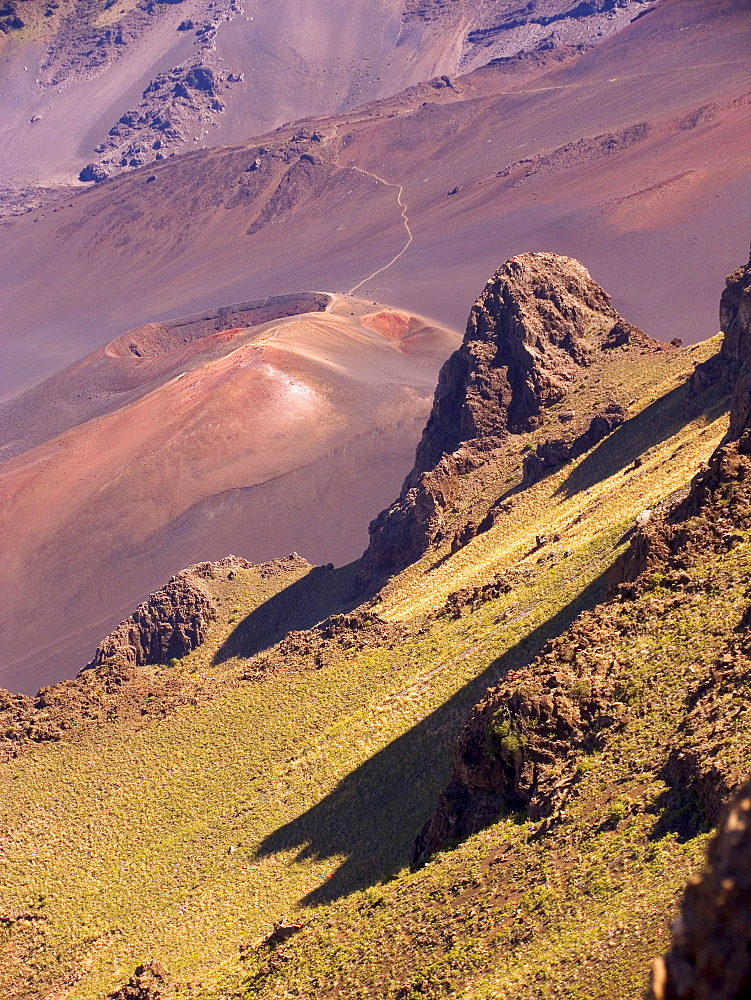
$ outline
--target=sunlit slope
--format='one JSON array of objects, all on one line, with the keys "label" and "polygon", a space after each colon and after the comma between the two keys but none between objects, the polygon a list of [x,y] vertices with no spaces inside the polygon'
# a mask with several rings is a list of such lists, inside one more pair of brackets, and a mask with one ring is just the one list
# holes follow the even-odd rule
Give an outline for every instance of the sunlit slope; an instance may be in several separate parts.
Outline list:
[{"label": "sunlit slope", "polygon": [[[338,976],[346,995],[383,996],[409,978],[423,951],[413,949],[404,974],[395,955],[384,968],[382,945],[368,958],[371,940],[352,914],[378,904],[382,889],[368,889],[408,865],[413,841],[448,778],[453,742],[473,704],[510,669],[529,661],[544,643],[605,594],[603,574],[621,548],[638,506],[631,477],[640,472],[639,496],[656,501],[684,485],[721,438],[726,425],[723,401],[710,392],[690,405],[679,384],[717,345],[710,342],[692,350],[645,355],[630,362],[635,402],[629,422],[582,458],[517,496],[505,519],[433,570],[439,552],[394,581],[376,611],[393,622],[363,619],[349,632],[345,623],[326,634],[304,633],[254,660],[240,652],[262,648],[271,638],[264,625],[273,597],[257,610],[260,583],[249,570],[237,575],[243,585],[214,625],[208,642],[174,668],[207,685],[218,670],[225,690],[212,699],[137,728],[110,723],[75,742],[37,748],[3,767],[4,884],[5,990],[8,997],[48,996],[53,989],[73,998],[103,998],[149,957],[165,964],[180,996],[225,995],[215,984],[226,976],[231,984],[264,967],[264,954],[243,965],[239,948],[260,942],[275,920],[304,904],[325,902],[364,889],[310,929],[319,964],[302,944],[288,977],[263,976],[256,985],[268,997],[292,996],[298,978],[302,996],[336,996]],[[452,862],[409,876],[386,888],[390,915],[422,906],[419,893],[455,893],[455,885],[530,830],[502,824],[467,844]],[[512,591],[461,616],[431,615],[451,590],[492,579],[500,568],[518,571]],[[517,457],[499,455],[497,462],[466,476],[461,506],[488,505],[518,481]],[[349,607],[352,570],[309,574],[286,588],[293,607],[304,611],[313,587],[332,612]],[[665,842],[658,850],[671,871],[655,903],[624,895],[624,907],[645,921],[651,905],[664,907],[695,858]],[[342,945],[320,945],[328,919],[342,919]],[[537,849],[530,846],[515,865],[538,865]],[[532,556],[538,534],[562,536]],[[591,881],[585,862],[570,875],[577,885]],[[392,939],[403,946],[412,930],[407,924]],[[651,950],[662,931],[655,924],[644,947]],[[533,436],[518,435],[513,445],[521,449]],[[574,954],[559,934],[556,947]],[[591,781],[606,779],[606,765]]]}]

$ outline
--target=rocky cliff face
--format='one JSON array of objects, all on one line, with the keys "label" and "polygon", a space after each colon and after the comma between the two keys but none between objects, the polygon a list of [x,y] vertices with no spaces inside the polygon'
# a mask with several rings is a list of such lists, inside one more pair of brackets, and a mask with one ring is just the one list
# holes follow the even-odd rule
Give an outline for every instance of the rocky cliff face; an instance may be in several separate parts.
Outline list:
[{"label": "rocky cliff face", "polygon": [[89,668],[95,668],[109,661],[121,661],[138,666],[169,663],[171,659],[180,658],[204,642],[208,627],[217,615],[213,602],[199,585],[200,578],[184,569],[140,606],[108,636],[98,646]]},{"label": "rocky cliff face", "polygon": [[[415,465],[404,483],[399,499],[370,524],[370,546],[364,555],[360,577],[365,584],[394,572],[420,557],[440,533],[443,512],[453,494],[456,477],[483,463],[488,452],[514,435],[535,429],[547,408],[562,401],[576,378],[601,352],[620,347],[653,343],[619,316],[607,295],[578,261],[549,253],[528,253],[509,259],[491,278],[472,309],[462,347],[450,357],[441,370],[432,411],[416,453]],[[590,447],[598,429],[605,435],[618,423],[618,416],[613,412],[587,438]]]},{"label": "rocky cliff face", "polygon": [[503,814],[521,810],[532,820],[550,816],[571,790],[570,782],[561,779],[561,763],[579,753],[589,753],[602,748],[605,733],[621,724],[623,715],[621,663],[608,653],[609,621],[596,611],[586,615],[560,638],[550,641],[534,663],[515,672],[476,706],[455,747],[452,777],[435,810],[416,840],[412,860],[417,864],[451,841],[463,838],[484,828]]},{"label": "rocky cliff face", "polygon": [[708,850],[706,870],[685,890],[680,915],[673,926],[673,944],[666,956],[654,962],[649,1000],[736,1000],[751,995],[751,779],[738,792]]},{"label": "rocky cliff face", "polygon": [[735,384],[731,415],[731,423],[728,435],[728,440],[736,440],[751,430],[751,256],[749,262],[728,277],[720,306],[720,325],[725,335],[721,355],[731,370],[741,370]]},{"label": "rocky cliff face", "polygon": [[614,588],[620,585],[624,594],[633,594],[647,571],[666,565],[680,568],[692,550],[713,547],[718,551],[728,544],[736,529],[749,515],[749,498],[744,484],[751,471],[751,260],[746,265],[728,276],[720,305],[720,324],[724,337],[721,349],[714,359],[697,369],[693,381],[698,389],[713,379],[724,382],[732,392],[729,430],[721,445],[712,456],[707,468],[694,478],[687,497],[663,516],[654,517],[639,527],[628,549],[613,567],[612,582]]},{"label": "rocky cliff face", "polygon": [[[726,339],[720,357],[725,372],[735,372],[730,431],[705,470],[696,476],[686,498],[662,515],[656,514],[638,528],[629,549],[614,567],[613,582],[618,599],[582,616],[567,633],[549,643],[534,662],[512,674],[477,705],[456,745],[452,779],[416,842],[413,860],[420,861],[451,841],[477,831],[503,814],[521,809],[530,818],[550,817],[568,792],[573,776],[566,768],[577,754],[602,747],[610,734],[628,723],[627,693],[633,678],[630,667],[615,654],[629,628],[635,627],[629,601],[650,594],[656,585],[668,590],[673,607],[693,598],[705,586],[733,586],[737,581],[705,580],[706,572],[751,531],[751,370],[751,263],[730,276],[722,299],[721,320]],[[728,624],[725,645],[702,683],[691,692],[682,725],[666,755],[665,777],[696,795],[706,817],[713,823],[741,777],[726,718],[736,710],[732,700],[748,682],[749,626],[751,615],[748,610],[737,625]],[[647,613],[663,614],[667,606],[658,600]],[[706,991],[684,994],[696,998],[715,995]]]}]

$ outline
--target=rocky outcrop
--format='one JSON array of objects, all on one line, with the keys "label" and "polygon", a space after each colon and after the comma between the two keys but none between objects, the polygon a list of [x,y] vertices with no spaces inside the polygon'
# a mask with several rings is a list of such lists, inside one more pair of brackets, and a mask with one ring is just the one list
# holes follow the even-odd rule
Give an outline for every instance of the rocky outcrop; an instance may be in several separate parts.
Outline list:
[{"label": "rocky outcrop", "polygon": [[638,527],[629,547],[615,564],[611,573],[611,585],[614,590],[620,587],[622,596],[632,596],[644,583],[646,574],[663,568],[680,569],[699,551],[720,551],[732,544],[738,528],[751,521],[751,350],[751,260],[727,278],[720,306],[720,325],[725,336],[719,353],[695,372],[692,380],[696,389],[706,386],[713,379],[732,391],[729,431],[712,456],[707,467],[696,476],[685,499],[661,516],[654,517]]},{"label": "rocky outcrop", "polygon": [[205,640],[209,624],[216,618],[216,610],[211,599],[200,586],[194,574],[185,569],[171,579],[166,585],[154,594],[100,643],[88,668],[95,668],[108,661],[122,661],[139,667],[152,664],[168,664],[171,660],[180,658],[199,646]]},{"label": "rocky outcrop", "polygon": [[14,0],[5,0],[0,5],[0,32],[7,34],[23,28],[26,25],[19,13],[19,4]]},{"label": "rocky outcrop", "polygon": [[586,49],[610,36],[645,11],[651,10],[656,0],[574,0],[569,4],[544,0],[523,4],[447,2],[443,0],[405,0],[402,6],[402,19],[408,27],[419,23],[424,31],[438,31],[443,26],[460,21],[462,40],[461,65],[471,67],[509,63],[519,69],[536,66],[535,58],[561,59]]},{"label": "rocky outcrop", "polygon": [[487,584],[471,587],[462,588],[449,594],[443,608],[440,613],[454,618],[459,618],[485,603],[495,599],[513,590],[514,582],[510,574],[502,572]]},{"label": "rocky outcrop", "polygon": [[626,420],[626,411],[620,404],[614,403],[609,405],[603,413],[596,414],[591,420],[586,430],[571,440],[563,438],[550,439],[538,445],[533,453],[525,457],[523,464],[523,474],[522,485],[526,487],[537,482],[549,471],[584,454],[602,440]]},{"label": "rocky outcrop", "polygon": [[748,371],[742,372],[748,360],[751,343],[751,258],[749,263],[729,275],[720,302],[720,328],[724,335],[720,351],[707,361],[698,366],[691,380],[692,389],[697,393],[714,384],[721,384],[730,392],[736,392],[733,408],[734,413],[727,439],[736,439],[749,424],[751,378]]},{"label": "rocky outcrop", "polygon": [[[548,253],[530,253],[511,258],[496,272],[473,307],[462,345],[442,367],[430,416],[417,449],[414,467],[405,481],[399,499],[370,524],[370,544],[362,560],[359,582],[366,584],[397,571],[421,556],[441,532],[444,510],[453,496],[457,477],[483,463],[488,453],[513,435],[536,429],[548,407],[562,401],[578,374],[602,352],[623,344],[647,345],[652,342],[618,315],[609,297],[578,261]],[[614,410],[602,415],[607,427],[592,423],[580,445],[615,427],[618,415]]]},{"label": "rocky outcrop", "polygon": [[416,486],[403,487],[399,500],[376,517],[369,526],[370,544],[362,558],[357,578],[357,585],[366,588],[419,559],[433,543],[442,537],[445,511],[454,495],[458,478],[483,464],[486,451],[491,451],[493,442],[479,442],[473,447],[461,446],[452,454],[443,456],[432,471],[424,473]]},{"label": "rocky outcrop", "polygon": [[433,409],[418,449],[412,480],[435,465],[443,454],[454,451],[461,442],[533,429],[544,408],[561,400],[578,368],[588,365],[620,318],[607,295],[578,261],[556,255],[539,253],[513,257],[496,272],[473,307],[461,348],[447,361],[440,374]]},{"label": "rocky outcrop", "polygon": [[215,688],[208,678],[187,677],[170,668],[170,663],[203,643],[210,623],[215,619],[218,602],[238,585],[235,580],[239,570],[253,570],[263,581],[313,567],[294,552],[289,556],[257,565],[232,555],[216,562],[202,562],[182,571],[146,601],[99,645],[91,662],[73,679],[40,689],[35,696],[15,695],[0,689],[0,760],[12,758],[32,744],[67,739],[86,727],[124,719],[162,718],[186,703],[195,703],[213,696]]},{"label": "rocky outcrop", "polygon": [[288,632],[274,650],[256,658],[243,676],[243,680],[259,680],[271,672],[278,673],[311,668],[322,669],[346,653],[365,650],[390,648],[404,639],[409,633],[409,627],[404,624],[387,621],[365,605],[347,614],[333,614],[313,628]]},{"label": "rocky outcrop", "polygon": [[455,747],[451,781],[416,841],[412,861],[421,862],[447,844],[475,833],[503,815],[522,809],[531,820],[547,817],[561,804],[570,790],[569,782],[559,780],[561,764],[579,753],[600,750],[605,732],[621,724],[629,711],[620,700],[621,669],[617,658],[598,646],[609,635],[598,611],[586,615],[561,637],[550,641],[531,665],[516,671],[476,706]]},{"label": "rocky outcrop", "polygon": [[[577,752],[595,750],[611,728],[627,723],[629,711],[622,693],[630,684],[628,665],[620,665],[616,653],[622,621],[616,602],[583,615],[565,634],[549,643],[533,663],[516,671],[476,706],[456,746],[451,781],[415,844],[414,860],[419,862],[449,842],[470,835],[506,813],[522,809],[530,819],[550,816],[573,780],[567,764]],[[613,592],[621,602],[636,598],[657,585],[675,601],[713,584],[704,582],[700,568],[743,541],[751,527],[751,367],[751,263],[730,277],[722,299],[721,320],[727,341],[720,352],[725,372],[735,372],[730,431],[705,470],[696,475],[686,496],[664,509],[640,514],[630,546],[616,563],[611,578]],[[691,693],[685,718],[674,734],[662,775],[669,785],[692,791],[709,821],[714,821],[738,781],[739,752],[726,720],[736,712],[737,693],[748,685],[750,611],[735,627],[703,685]],[[715,996],[711,991],[684,994],[695,998]]]},{"label": "rocky outcrop", "polygon": [[749,262],[729,276],[721,299],[720,312],[720,324],[724,337],[720,355],[730,370],[736,372],[731,410],[731,420],[728,436],[730,441],[739,439],[751,430],[751,256]]},{"label": "rocky outcrop", "polygon": [[684,893],[679,916],[673,926],[673,942],[668,954],[654,961],[649,1000],[740,1000],[751,995],[751,780],[747,780],[739,791],[708,848],[706,868],[700,877],[691,882]]},{"label": "rocky outcrop", "polygon": [[92,162],[86,165],[79,173],[79,180],[85,183],[92,182],[97,184],[102,183],[109,178],[109,173],[100,164]]},{"label": "rocky outcrop", "polygon": [[80,180],[99,182],[111,175],[126,169],[138,167],[174,154],[196,130],[214,125],[216,115],[224,111],[225,105],[221,99],[229,77],[220,77],[217,72],[199,60],[191,64],[176,67],[155,77],[143,92],[138,105],[126,111],[110,129],[106,138],[94,149],[100,160],[86,166],[80,176]]}]

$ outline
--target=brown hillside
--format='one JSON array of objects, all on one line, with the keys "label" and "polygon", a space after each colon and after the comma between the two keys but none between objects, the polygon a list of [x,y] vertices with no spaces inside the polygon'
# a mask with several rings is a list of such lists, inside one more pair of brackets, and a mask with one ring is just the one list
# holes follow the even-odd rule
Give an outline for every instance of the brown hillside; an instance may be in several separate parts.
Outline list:
[{"label": "brown hillside", "polygon": [[[372,306],[353,297],[292,296],[276,304],[279,319],[267,320],[269,308],[231,310],[136,329],[6,406],[5,445],[11,456],[0,465],[3,546],[0,561],[6,596],[0,615],[0,677],[4,686],[31,693],[40,685],[73,676],[90,657],[102,632],[115,626],[134,605],[185,564],[235,551],[259,562],[296,549],[317,562],[347,563],[363,549],[366,523],[398,488],[426,415],[439,366],[458,341],[456,334],[412,314],[393,313],[398,332],[372,323]],[[304,313],[284,317],[295,303]]]},{"label": "brown hillside", "polygon": [[[747,6],[739,0],[664,2],[591,50],[516,71],[498,64],[452,81],[453,87],[426,85],[338,117],[316,117],[223,149],[198,151],[150,166],[15,221],[0,232],[0,299],[5,357],[1,393],[11,395],[140,323],[304,287],[346,290],[380,271],[359,293],[458,327],[466,322],[466,304],[502,258],[545,245],[587,262],[595,278],[609,289],[619,310],[660,339],[698,340],[716,325],[714,288],[736,259],[747,239],[747,165],[742,142],[748,116],[746,58],[749,29]],[[414,239],[405,251],[407,237],[397,184]]]}]

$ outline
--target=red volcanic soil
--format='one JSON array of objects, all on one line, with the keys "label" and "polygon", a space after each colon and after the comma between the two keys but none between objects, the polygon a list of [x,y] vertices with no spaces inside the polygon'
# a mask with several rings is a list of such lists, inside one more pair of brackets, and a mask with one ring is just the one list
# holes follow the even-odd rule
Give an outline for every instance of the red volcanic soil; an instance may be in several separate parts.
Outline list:
[{"label": "red volcanic soil", "polygon": [[[367,541],[367,522],[397,494],[428,412],[439,367],[461,338],[414,315],[377,313],[388,334],[360,321],[370,305],[344,296],[324,311],[277,319],[253,328],[230,328],[170,347],[165,334],[179,324],[159,325],[160,338],[142,327],[16,400],[12,408],[13,437],[5,448],[21,452],[0,464],[0,537],[13,542],[0,550],[0,572],[6,596],[0,610],[0,686],[28,691],[76,672],[89,658],[98,639],[176,570],[189,563],[234,552],[258,562],[296,549],[312,561],[345,563],[359,555]],[[130,343],[152,348],[152,357],[127,352]]]},{"label": "red volcanic soil", "polygon": [[420,321],[415,317],[400,311],[392,309],[387,309],[361,317],[361,322],[363,326],[395,342],[404,342],[405,346],[409,344],[408,336],[414,332]]},{"label": "red volcanic soil", "polygon": [[[619,309],[657,338],[695,340],[715,331],[717,287],[746,252],[751,214],[748,175],[749,84],[748,65],[751,13],[745,0],[665,0],[591,51],[549,63],[491,66],[437,88],[428,84],[337,118],[316,118],[238,145],[180,156],[120,177],[44,211],[22,217],[0,230],[0,335],[5,363],[0,374],[0,397],[16,393],[138,323],[204,308],[212,304],[308,288],[350,289],[372,274],[358,292],[460,328],[481,283],[506,256],[526,250],[554,250],[583,260],[597,280],[612,290]],[[407,223],[414,238],[406,251]]]}]

